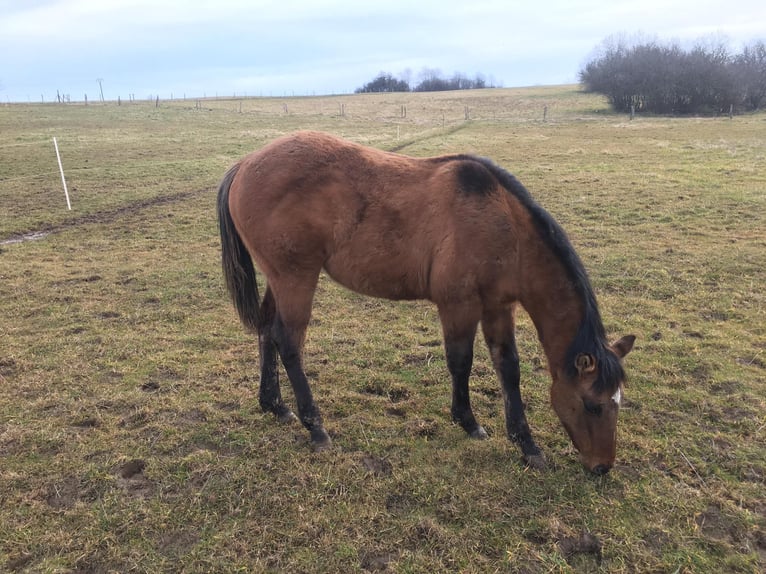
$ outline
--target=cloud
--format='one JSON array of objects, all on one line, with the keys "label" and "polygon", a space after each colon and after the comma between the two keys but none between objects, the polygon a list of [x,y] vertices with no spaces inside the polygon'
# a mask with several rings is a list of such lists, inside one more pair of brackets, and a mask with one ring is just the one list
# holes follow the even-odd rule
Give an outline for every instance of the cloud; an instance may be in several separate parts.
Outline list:
[{"label": "cloud", "polygon": [[96,77],[105,77],[105,89],[142,93],[259,91],[307,93],[355,89],[381,71],[397,73],[409,67],[416,75],[424,67],[439,68],[445,73],[483,73],[508,86],[573,81],[588,54],[607,36],[633,30],[686,41],[715,32],[725,33],[737,45],[766,31],[766,15],[757,0],[730,0],[723,11],[718,0],[645,0],[638,2],[591,0],[549,0],[544,4],[498,0],[449,1],[369,0],[363,2],[344,0],[206,0],[192,2],[177,0],[0,0],[0,53],[14,55],[6,58],[0,71],[4,100],[60,90],[74,94],[93,92]]}]

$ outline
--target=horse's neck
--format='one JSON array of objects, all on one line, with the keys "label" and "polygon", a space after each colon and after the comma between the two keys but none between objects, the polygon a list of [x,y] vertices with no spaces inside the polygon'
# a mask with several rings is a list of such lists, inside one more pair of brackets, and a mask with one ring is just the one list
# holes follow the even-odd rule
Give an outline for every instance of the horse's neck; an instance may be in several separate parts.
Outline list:
[{"label": "horse's neck", "polygon": [[583,314],[583,304],[582,299],[567,276],[563,266],[552,256],[543,256],[535,259],[534,264],[528,265],[523,274],[524,284],[520,301],[532,320],[537,330],[539,339],[547,356],[551,372],[563,368],[567,351],[573,340],[581,323]]}]

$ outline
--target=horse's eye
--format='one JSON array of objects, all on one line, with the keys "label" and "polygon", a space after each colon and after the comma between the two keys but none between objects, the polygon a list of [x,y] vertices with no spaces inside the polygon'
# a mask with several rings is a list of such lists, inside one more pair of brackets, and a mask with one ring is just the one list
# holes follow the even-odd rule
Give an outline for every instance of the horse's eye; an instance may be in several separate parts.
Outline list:
[{"label": "horse's eye", "polygon": [[594,403],[588,400],[583,399],[584,407],[587,412],[595,416],[600,416],[602,413],[602,405],[600,404]]}]

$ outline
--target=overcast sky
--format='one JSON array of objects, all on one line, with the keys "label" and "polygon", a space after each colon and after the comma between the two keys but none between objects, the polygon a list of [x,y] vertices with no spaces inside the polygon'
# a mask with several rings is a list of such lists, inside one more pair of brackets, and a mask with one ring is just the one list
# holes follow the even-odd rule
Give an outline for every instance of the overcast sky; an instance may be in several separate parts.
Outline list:
[{"label": "overcast sky", "polygon": [[506,87],[576,82],[578,71],[606,37],[622,34],[677,41],[685,46],[699,38],[723,38],[737,53],[745,43],[766,38],[766,2],[759,0],[424,0],[0,0],[0,101],[53,101],[58,90],[76,100],[98,98],[101,77],[105,98],[192,97],[223,95],[278,96],[352,92],[383,70],[397,75],[410,69],[413,83],[424,68],[438,69],[447,77],[458,71],[473,77],[478,73]]}]

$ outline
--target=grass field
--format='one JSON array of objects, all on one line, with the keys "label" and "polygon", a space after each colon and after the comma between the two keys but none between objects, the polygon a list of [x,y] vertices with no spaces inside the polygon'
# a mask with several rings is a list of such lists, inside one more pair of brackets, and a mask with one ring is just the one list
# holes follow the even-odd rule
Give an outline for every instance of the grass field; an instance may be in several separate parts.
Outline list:
[{"label": "grass field", "polygon": [[[94,105],[0,105],[0,572],[111,572],[761,572],[766,559],[766,114],[719,118],[624,117],[611,114],[601,99],[566,86],[453,93],[187,101]],[[638,342],[626,361],[629,377],[620,422],[617,466],[606,478],[586,475],[548,402],[549,374],[531,322],[523,315],[518,326],[523,383],[530,424],[551,465],[543,472],[523,468],[518,450],[504,437],[502,401],[489,358],[479,338],[472,382],[475,412],[492,437],[476,443],[449,421],[449,385],[436,312],[428,303],[375,301],[343,290],[322,278],[308,335],[306,366],[335,449],[313,455],[302,427],[279,425],[257,407],[257,346],[243,331],[223,289],[214,206],[218,181],[231,163],[267,141],[298,128],[322,129],[368,145],[418,156],[464,151],[491,157],[519,177],[569,233],[591,275],[610,335],[637,334]],[[51,137],[58,139],[74,208],[67,212]],[[9,242],[30,233],[45,235],[36,241]]]}]

